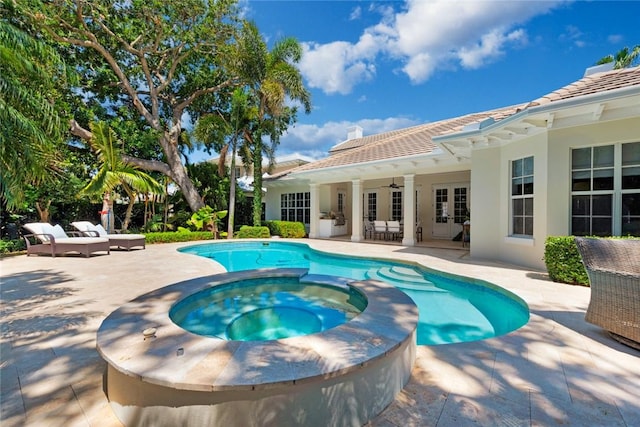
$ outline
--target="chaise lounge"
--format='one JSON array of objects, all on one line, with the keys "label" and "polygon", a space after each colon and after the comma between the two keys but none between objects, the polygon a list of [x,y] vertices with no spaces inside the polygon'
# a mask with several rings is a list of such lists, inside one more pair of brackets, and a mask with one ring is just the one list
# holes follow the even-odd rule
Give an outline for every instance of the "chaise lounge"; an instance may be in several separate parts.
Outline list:
[{"label": "chaise lounge", "polygon": [[612,239],[576,238],[576,243],[589,277],[591,289],[591,297],[585,318],[587,322],[597,325],[608,331],[613,338],[627,345],[640,350],[640,240],[626,239]]},{"label": "chaise lounge", "polygon": [[141,234],[108,234],[106,230],[100,224],[96,225],[88,221],[77,221],[71,223],[77,230],[87,236],[96,237],[108,238],[111,247],[115,247],[119,249],[124,249],[128,251],[135,247],[140,247],[145,250],[146,244],[145,236]]},{"label": "chaise lounge", "polygon": [[78,233],[70,232],[71,237],[64,231],[60,225],[53,226],[48,223],[28,223],[23,227],[32,233],[23,235],[27,249],[27,256],[34,254],[49,254],[53,257],[71,252],[76,252],[88,257],[94,252],[105,251],[110,255],[110,250],[109,239],[97,237],[83,237]]}]

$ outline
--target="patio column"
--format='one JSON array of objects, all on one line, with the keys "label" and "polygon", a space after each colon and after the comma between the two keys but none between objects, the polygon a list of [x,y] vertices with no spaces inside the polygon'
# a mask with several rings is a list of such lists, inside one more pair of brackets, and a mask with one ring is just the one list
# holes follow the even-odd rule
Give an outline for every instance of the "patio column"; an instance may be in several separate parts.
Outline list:
[{"label": "patio column", "polygon": [[363,217],[362,212],[362,183],[360,179],[352,180],[352,230],[351,241],[355,242],[359,242],[363,240],[363,226],[362,221]]},{"label": "patio column", "polygon": [[404,195],[403,218],[404,222],[403,227],[403,237],[402,244],[406,246],[415,246],[415,231],[416,227],[415,208],[415,175],[411,174],[412,175],[404,175]]},{"label": "patio column", "polygon": [[320,215],[319,206],[319,188],[318,184],[313,184],[313,183],[309,185],[310,191],[310,214],[311,216],[310,221],[309,238],[317,238],[319,230],[319,219]]}]

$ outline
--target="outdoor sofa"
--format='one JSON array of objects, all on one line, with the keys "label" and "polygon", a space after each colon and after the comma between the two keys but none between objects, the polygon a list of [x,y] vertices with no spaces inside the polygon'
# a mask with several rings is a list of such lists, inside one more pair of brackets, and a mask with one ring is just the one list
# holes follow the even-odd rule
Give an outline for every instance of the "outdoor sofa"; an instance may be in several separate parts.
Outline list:
[{"label": "outdoor sofa", "polygon": [[23,226],[31,233],[23,235],[27,249],[27,256],[34,254],[49,254],[53,257],[71,252],[76,252],[88,257],[95,252],[104,251],[109,255],[110,249],[109,239],[100,237],[84,237],[81,233],[69,232],[68,235],[60,225],[54,226],[48,223],[28,223]]},{"label": "outdoor sofa", "polygon": [[614,239],[576,238],[576,243],[589,277],[591,292],[591,296],[585,319],[588,322],[599,326],[608,331],[613,338],[625,344],[640,350],[640,240],[634,239]]},{"label": "outdoor sofa", "polygon": [[115,233],[117,234],[108,233],[101,224],[95,225],[88,221],[77,221],[71,223],[77,230],[87,236],[96,237],[108,238],[111,247],[115,247],[121,249],[125,249],[128,251],[135,247],[146,248],[146,243],[145,236],[141,234],[125,234]]}]

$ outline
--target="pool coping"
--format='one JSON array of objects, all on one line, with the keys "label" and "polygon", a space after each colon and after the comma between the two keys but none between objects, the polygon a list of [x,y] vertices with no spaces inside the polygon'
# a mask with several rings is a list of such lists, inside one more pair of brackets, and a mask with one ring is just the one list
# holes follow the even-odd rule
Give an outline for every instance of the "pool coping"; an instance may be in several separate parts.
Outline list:
[{"label": "pool coping", "polygon": [[[410,339],[414,340],[418,321],[418,310],[411,298],[391,285],[376,280],[356,280],[320,275],[307,275],[307,269],[287,269],[252,270],[203,276],[164,287],[143,295],[118,308],[103,321],[98,331],[96,347],[102,358],[119,372],[147,383],[183,390],[203,391],[256,390],[310,382],[336,377],[361,369],[371,362],[391,354]],[[170,308],[183,298],[209,287],[255,277],[304,277],[304,282],[331,283],[341,286],[348,284],[357,287],[369,301],[366,309],[352,320],[332,329],[315,334],[270,341],[230,341],[193,334],[174,324],[169,317]],[[145,337],[142,331],[155,327],[155,337]]]}]

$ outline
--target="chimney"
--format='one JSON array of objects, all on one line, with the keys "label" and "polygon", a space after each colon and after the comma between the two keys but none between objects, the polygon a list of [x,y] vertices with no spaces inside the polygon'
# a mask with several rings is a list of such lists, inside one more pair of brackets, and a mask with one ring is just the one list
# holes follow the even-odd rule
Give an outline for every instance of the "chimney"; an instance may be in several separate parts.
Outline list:
[{"label": "chimney", "polygon": [[605,72],[613,70],[615,64],[612,60],[612,62],[607,63],[590,67],[586,69],[583,77],[586,77],[590,75],[602,72]]},{"label": "chimney", "polygon": [[357,139],[363,137],[363,129],[359,126],[355,125],[347,128],[347,140]]}]

